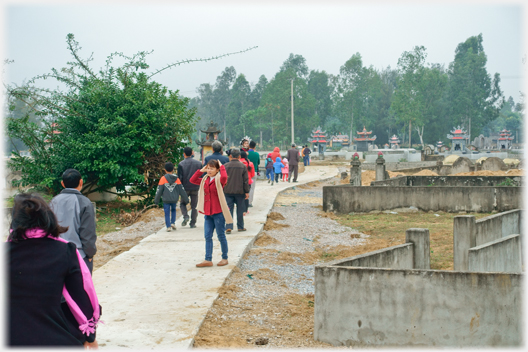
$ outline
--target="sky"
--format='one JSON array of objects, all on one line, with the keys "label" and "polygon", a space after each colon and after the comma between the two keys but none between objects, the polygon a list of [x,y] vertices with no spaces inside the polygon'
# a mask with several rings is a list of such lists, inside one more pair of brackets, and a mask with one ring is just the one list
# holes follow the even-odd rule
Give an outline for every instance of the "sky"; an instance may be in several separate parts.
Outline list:
[{"label": "sky", "polygon": [[[291,53],[303,56],[309,68],[337,75],[341,66],[355,53],[361,53],[364,66],[372,66],[379,70],[389,67],[396,68],[398,60],[404,51],[410,51],[416,46],[425,45],[428,63],[441,63],[447,67],[454,57],[456,46],[470,37],[482,33],[484,49],[488,58],[487,69],[491,77],[497,71],[501,76],[501,86],[506,97],[512,96],[517,103],[520,99],[519,91],[524,90],[523,86],[528,56],[524,45],[523,8],[519,2],[395,2],[301,2],[297,1],[235,2],[156,2],[152,4],[110,1],[106,3],[82,3],[10,2],[4,4],[4,57],[15,61],[5,67],[4,82],[19,84],[33,77],[65,66],[70,57],[66,47],[66,35],[72,32],[82,48],[81,55],[86,58],[93,54],[92,68],[100,69],[111,52],[120,52],[129,55],[142,51],[154,50],[147,60],[151,68],[148,73],[183,59],[205,58],[238,51],[257,46],[254,50],[212,61],[182,64],[153,77],[159,82],[187,97],[197,96],[196,89],[202,83],[214,83],[217,77],[226,67],[233,66],[238,74],[243,73],[251,84],[255,84],[263,73],[270,81]],[[42,82],[48,88],[51,82]]]}]

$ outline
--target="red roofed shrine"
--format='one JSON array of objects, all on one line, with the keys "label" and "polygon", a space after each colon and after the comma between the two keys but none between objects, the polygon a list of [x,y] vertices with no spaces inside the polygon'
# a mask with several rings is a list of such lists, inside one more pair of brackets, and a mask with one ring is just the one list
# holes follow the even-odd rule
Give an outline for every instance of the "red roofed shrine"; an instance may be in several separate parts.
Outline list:
[{"label": "red roofed shrine", "polygon": [[356,140],[357,146],[357,151],[368,151],[368,148],[369,144],[373,144],[371,143],[376,140],[376,136],[369,137],[371,133],[372,135],[372,131],[367,131],[365,127],[364,128],[362,132],[357,132],[358,136],[359,137],[354,137],[355,142]]},{"label": "red roofed shrine", "polygon": [[499,150],[504,149],[509,149],[512,145],[512,141],[514,138],[511,134],[509,130],[503,129],[499,134],[500,136],[497,141],[497,147]]}]

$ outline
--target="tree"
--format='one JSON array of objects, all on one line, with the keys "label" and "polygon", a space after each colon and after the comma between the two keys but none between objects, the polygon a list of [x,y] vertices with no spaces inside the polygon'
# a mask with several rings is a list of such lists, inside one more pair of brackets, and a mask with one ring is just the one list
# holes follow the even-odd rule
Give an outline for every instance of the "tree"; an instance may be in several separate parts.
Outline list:
[{"label": "tree", "polygon": [[486,69],[487,58],[482,44],[483,40],[482,33],[477,36],[473,36],[457,46],[454,60],[449,67],[449,103],[451,107],[451,114],[453,125],[460,124],[468,128],[469,139],[474,131],[477,136],[483,127],[491,121],[497,118],[504,100],[499,86],[500,82],[500,76],[497,72],[492,80]]},{"label": "tree", "polygon": [[334,88],[331,84],[329,75],[324,71],[317,71],[313,70],[309,73],[307,90],[315,99],[315,105],[313,114],[317,116],[322,126],[324,126],[326,120],[332,115],[332,101],[331,96]]},{"label": "tree", "polygon": [[397,88],[394,94],[391,108],[401,121],[408,124],[409,128],[409,149],[412,145],[412,126],[413,122],[419,127],[423,128],[424,123],[423,116],[424,105],[422,88],[421,86],[423,79],[425,67],[425,57],[426,59],[425,47],[421,46],[416,46],[411,52],[405,51],[398,61],[398,69],[400,76],[397,84]]},{"label": "tree", "polygon": [[[67,67],[36,77],[21,87],[7,87],[8,95],[25,103],[40,118],[41,126],[29,120],[28,116],[18,119],[7,117],[8,135],[20,139],[30,148],[32,158],[24,157],[15,151],[10,163],[11,168],[22,172],[21,185],[37,185],[43,187],[52,194],[59,192],[62,172],[69,167],[80,171],[84,180],[83,194],[115,188],[119,194],[125,196],[137,195],[149,198],[153,196],[157,182],[162,175],[163,166],[166,161],[179,162],[182,149],[188,143],[196,121],[195,110],[187,108],[189,100],[153,81],[151,77],[164,70],[179,64],[197,60],[188,60],[169,65],[150,74],[145,72],[149,67],[146,61],[147,52],[140,52],[130,58],[118,52],[108,56],[105,67],[96,73],[89,65],[92,58],[85,60],[80,57],[80,46],[71,33],[67,37],[68,48],[73,58]],[[55,79],[65,87],[64,91],[38,88],[35,83],[40,79]],[[126,63],[119,67],[111,66],[115,58],[125,59]]]}]

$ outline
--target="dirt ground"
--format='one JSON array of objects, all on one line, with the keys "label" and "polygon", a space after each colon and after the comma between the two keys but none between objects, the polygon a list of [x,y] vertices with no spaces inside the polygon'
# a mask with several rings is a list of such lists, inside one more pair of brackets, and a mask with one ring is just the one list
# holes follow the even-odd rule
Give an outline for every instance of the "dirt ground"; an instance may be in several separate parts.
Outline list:
[{"label": "dirt ground", "polygon": [[94,270],[102,266],[114,257],[123,252],[127,251],[137,244],[144,238],[158,231],[164,227],[164,211],[160,208],[154,208],[148,210],[139,217],[136,223],[130,226],[124,228],[118,231],[107,233],[98,237],[97,242],[97,253],[94,259]]}]

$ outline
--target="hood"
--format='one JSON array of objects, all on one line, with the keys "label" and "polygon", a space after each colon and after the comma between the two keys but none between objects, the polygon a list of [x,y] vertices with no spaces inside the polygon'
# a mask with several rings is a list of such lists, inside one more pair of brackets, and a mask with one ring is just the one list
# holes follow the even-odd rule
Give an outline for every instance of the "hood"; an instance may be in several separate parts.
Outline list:
[{"label": "hood", "polygon": [[273,151],[274,152],[280,152],[280,151],[279,147],[275,147]]},{"label": "hood", "polygon": [[177,175],[173,174],[166,174],[164,175],[166,179],[170,184],[174,183],[178,179]]},{"label": "hood", "polygon": [[267,156],[267,158],[271,158],[271,154],[270,152]]},{"label": "hood", "polygon": [[280,157],[277,157],[276,160],[276,162],[281,162],[281,161]]},{"label": "hood", "polygon": [[288,159],[287,158],[283,158],[283,159],[284,162],[288,162]]}]

